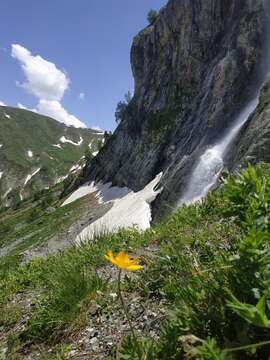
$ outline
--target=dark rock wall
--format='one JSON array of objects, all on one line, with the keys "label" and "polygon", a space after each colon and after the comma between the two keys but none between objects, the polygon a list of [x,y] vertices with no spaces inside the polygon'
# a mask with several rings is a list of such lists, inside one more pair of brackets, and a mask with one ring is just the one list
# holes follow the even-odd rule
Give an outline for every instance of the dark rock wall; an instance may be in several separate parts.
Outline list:
[{"label": "dark rock wall", "polygon": [[90,179],[110,181],[120,186],[126,186],[138,191],[160,171],[164,172],[162,183],[165,189],[154,204],[155,214],[160,215],[169,210],[184,190],[195,161],[205,148],[216,142],[233,122],[238,112],[250,99],[254,94],[254,85],[263,72],[262,65],[266,55],[267,13],[268,1],[257,0],[170,0],[165,8],[161,10],[158,20],[138,34],[134,39],[131,51],[131,60],[135,83],[135,93],[122,121],[112,137],[94,161],[87,167],[76,185]]}]

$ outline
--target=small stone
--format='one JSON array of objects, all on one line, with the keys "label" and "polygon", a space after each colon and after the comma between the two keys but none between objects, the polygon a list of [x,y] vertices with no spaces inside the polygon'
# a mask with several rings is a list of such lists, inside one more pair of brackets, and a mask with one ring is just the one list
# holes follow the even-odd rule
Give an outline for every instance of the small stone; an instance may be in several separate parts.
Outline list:
[{"label": "small stone", "polygon": [[94,338],[90,339],[89,343],[90,341],[90,345],[91,343],[93,345],[97,343],[98,339],[96,337],[92,337]]}]

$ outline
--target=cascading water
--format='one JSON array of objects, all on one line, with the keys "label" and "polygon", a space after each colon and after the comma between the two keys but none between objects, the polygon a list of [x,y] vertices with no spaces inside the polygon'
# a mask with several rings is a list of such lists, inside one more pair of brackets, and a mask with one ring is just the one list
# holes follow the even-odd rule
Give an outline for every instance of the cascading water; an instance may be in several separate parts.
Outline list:
[{"label": "cascading water", "polygon": [[201,200],[216,183],[224,166],[223,159],[229,147],[245,123],[246,123],[250,116],[255,110],[259,102],[260,89],[262,85],[261,83],[256,92],[256,95],[240,113],[235,121],[233,126],[225,135],[221,141],[212,147],[207,149],[201,156],[191,176],[191,180],[187,188],[185,193],[179,202],[179,205],[192,203]]},{"label": "cascading water", "polygon": [[[266,52],[265,57],[261,66],[261,74],[254,88],[254,95],[251,100],[238,115],[234,122],[232,127],[227,131],[222,139],[212,147],[207,148],[203,154],[200,157],[191,175],[190,180],[185,193],[179,201],[178,206],[185,204],[192,203],[202,199],[216,183],[224,167],[224,158],[232,142],[233,142],[243,126],[248,120],[250,116],[255,110],[259,103],[260,92],[264,82],[267,77],[270,70],[270,38],[269,34],[270,26],[269,13],[268,16],[268,24],[265,32],[266,36],[266,44],[265,48]],[[202,100],[201,106],[199,108],[198,115],[200,119],[208,92],[211,88],[215,72],[218,65],[216,65],[210,73],[206,82],[207,87],[206,95]],[[268,9],[268,0],[264,2],[265,9]]]},{"label": "cascading water", "polygon": [[199,200],[205,196],[208,192],[216,183],[223,168],[223,158],[229,146],[239,132],[242,127],[256,108],[259,102],[259,90],[258,93],[254,99],[245,107],[239,115],[234,125],[225,135],[221,142],[212,147],[207,149],[201,156],[192,174],[190,183],[185,194],[181,200],[180,205],[184,203],[191,203]]}]

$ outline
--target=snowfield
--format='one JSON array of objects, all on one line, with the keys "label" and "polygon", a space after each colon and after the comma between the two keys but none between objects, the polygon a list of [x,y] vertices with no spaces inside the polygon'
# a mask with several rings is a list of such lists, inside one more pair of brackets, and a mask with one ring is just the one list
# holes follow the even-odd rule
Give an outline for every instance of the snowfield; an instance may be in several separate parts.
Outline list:
[{"label": "snowfield", "polygon": [[83,143],[83,139],[80,135],[80,139],[78,143],[73,142],[73,141],[68,139],[64,136],[63,135],[60,139],[60,142],[65,143],[69,143],[75,146],[79,146]]},{"label": "snowfield", "polygon": [[162,188],[155,190],[156,185],[160,182],[162,174],[161,172],[143,189],[137,192],[134,192],[126,187],[112,187],[110,183],[104,184],[100,183],[96,184],[92,182],[79,188],[61,205],[64,206],[82,197],[91,193],[96,192],[100,203],[104,203],[112,201],[113,205],[111,209],[103,216],[85,228],[77,237],[75,241],[78,243],[87,240],[92,239],[95,235],[106,232],[114,232],[121,228],[125,228],[136,227],[141,230],[144,230],[150,227],[152,217],[150,204],[162,190]]}]

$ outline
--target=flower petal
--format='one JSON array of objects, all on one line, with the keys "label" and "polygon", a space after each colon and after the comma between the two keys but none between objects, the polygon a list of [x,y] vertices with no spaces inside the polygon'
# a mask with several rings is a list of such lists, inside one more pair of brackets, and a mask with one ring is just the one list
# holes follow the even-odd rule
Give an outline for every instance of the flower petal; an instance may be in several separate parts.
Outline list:
[{"label": "flower petal", "polygon": [[138,265],[132,264],[134,265],[129,265],[127,268],[127,270],[134,271],[139,270],[143,268],[143,266],[139,265]]},{"label": "flower petal", "polygon": [[137,263],[139,263],[139,259],[137,258],[130,258],[129,255],[123,252],[119,252],[115,257],[110,249],[105,256],[105,258],[113,264],[122,269],[127,269],[125,270],[133,271],[138,270],[142,268],[143,267]]}]

